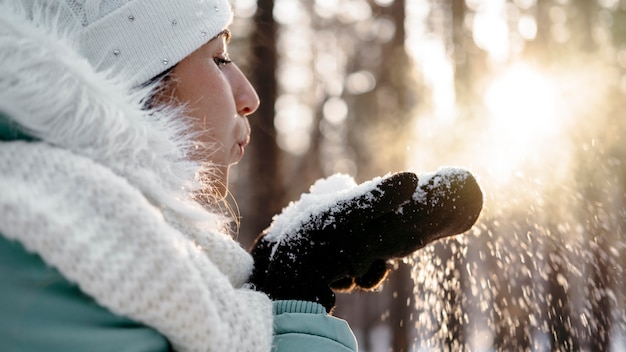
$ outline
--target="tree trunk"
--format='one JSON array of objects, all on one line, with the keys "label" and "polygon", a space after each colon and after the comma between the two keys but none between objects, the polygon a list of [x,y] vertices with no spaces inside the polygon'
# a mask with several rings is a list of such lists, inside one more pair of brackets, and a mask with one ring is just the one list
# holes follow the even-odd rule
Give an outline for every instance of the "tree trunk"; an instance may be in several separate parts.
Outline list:
[{"label": "tree trunk", "polygon": [[280,165],[281,153],[277,145],[274,123],[275,112],[274,107],[278,92],[277,86],[276,73],[278,61],[276,47],[277,25],[273,17],[274,0],[258,0],[257,5],[257,11],[254,18],[255,28],[251,39],[254,70],[251,75],[252,83],[255,87],[261,101],[261,105],[250,121],[252,126],[252,134],[249,157],[249,179],[251,183],[249,198],[250,216],[246,218],[246,232],[254,236],[268,226],[273,215],[279,211],[283,205],[282,196],[284,192]]},{"label": "tree trunk", "polygon": [[406,352],[410,350],[411,346],[411,334],[415,325],[411,323],[412,313],[414,311],[413,304],[413,284],[410,278],[410,274],[411,268],[407,265],[402,263],[398,263],[398,268],[391,274],[390,283],[393,295],[390,306],[390,323],[395,324],[391,326],[392,334],[392,351],[401,352]]}]

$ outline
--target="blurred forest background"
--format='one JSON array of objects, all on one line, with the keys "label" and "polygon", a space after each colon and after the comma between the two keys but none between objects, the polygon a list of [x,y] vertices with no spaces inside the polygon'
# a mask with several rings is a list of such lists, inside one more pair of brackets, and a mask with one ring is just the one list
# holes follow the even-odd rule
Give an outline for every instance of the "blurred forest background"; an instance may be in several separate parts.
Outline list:
[{"label": "blurred forest background", "polygon": [[359,340],[361,351],[617,351],[626,350],[625,242],[626,132],[626,0],[236,0],[231,54],[255,84],[263,104],[252,118],[252,143],[243,162],[233,170],[233,193],[241,220],[239,240],[247,247],[287,203],[298,198],[316,179],[338,172],[348,173],[361,182],[390,172],[409,169],[421,174],[449,164],[467,168],[477,176],[485,194],[485,208],[476,226],[468,234],[434,244],[399,264],[380,292],[339,295],[336,315],[348,320]]}]

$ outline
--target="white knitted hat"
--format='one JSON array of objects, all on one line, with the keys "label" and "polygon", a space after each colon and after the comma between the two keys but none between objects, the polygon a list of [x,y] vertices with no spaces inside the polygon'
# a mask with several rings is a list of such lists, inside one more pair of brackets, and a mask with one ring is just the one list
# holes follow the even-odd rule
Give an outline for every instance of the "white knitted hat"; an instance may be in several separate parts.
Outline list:
[{"label": "white knitted hat", "polygon": [[110,70],[114,73],[123,73],[130,79],[133,86],[141,85],[177,63],[225,29],[232,21],[232,11],[228,0],[64,0],[72,13],[67,19],[80,23],[79,44],[82,53],[98,71]]}]

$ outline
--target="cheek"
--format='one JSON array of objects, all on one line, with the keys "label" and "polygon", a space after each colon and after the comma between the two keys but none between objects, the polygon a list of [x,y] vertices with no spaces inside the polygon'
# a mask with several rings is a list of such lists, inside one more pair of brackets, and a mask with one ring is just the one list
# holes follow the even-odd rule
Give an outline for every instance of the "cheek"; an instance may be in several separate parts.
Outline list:
[{"label": "cheek", "polygon": [[220,77],[213,67],[201,60],[185,59],[174,70],[173,80],[175,85],[173,92],[176,99],[181,103],[186,105],[190,113],[196,116],[206,115],[208,109],[216,105],[213,101],[219,99],[215,97],[219,93],[217,88]]},{"label": "cheek", "polygon": [[236,113],[232,91],[225,75],[218,68],[207,65],[181,65],[176,72],[176,86],[173,92],[176,99],[180,103],[186,106],[186,112],[189,117],[190,128],[195,132],[195,138],[198,145],[197,153],[193,158],[208,160],[221,164],[229,164],[232,160],[233,148],[237,145],[238,131]]},{"label": "cheek", "polygon": [[192,116],[192,127],[196,133],[196,141],[200,144],[204,158],[219,164],[228,164],[232,155],[232,149],[236,144],[235,137],[237,129],[237,125],[235,119],[219,110],[215,105],[210,104],[206,104],[203,110],[206,114],[202,116]]},{"label": "cheek", "polygon": [[207,132],[212,131],[211,135],[218,135],[221,133],[215,129],[220,129],[225,122],[225,117],[228,117],[227,100],[224,90],[220,88],[219,82],[219,78],[212,78],[206,74],[203,74],[204,79],[201,81],[197,80],[187,83],[179,85],[179,89],[176,95],[177,100],[186,106],[186,114],[192,118],[192,128],[198,132]]}]

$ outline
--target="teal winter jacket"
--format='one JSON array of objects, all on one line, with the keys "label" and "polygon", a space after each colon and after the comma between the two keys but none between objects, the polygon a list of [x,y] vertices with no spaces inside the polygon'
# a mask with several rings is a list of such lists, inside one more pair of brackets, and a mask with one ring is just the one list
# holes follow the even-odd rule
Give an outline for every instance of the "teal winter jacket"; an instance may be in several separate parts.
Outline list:
[{"label": "teal winter jacket", "polygon": [[[101,306],[66,279],[56,270],[47,265],[38,255],[27,252],[22,245],[0,235],[0,350],[8,352],[16,351],[46,352],[69,351],[161,352],[172,351],[168,340],[152,328],[124,317],[118,316]],[[327,315],[323,306],[311,302],[293,301],[279,301],[274,303],[274,338],[273,351],[278,352],[294,351],[303,352],[327,351],[348,352],[357,350],[355,339],[346,321]]]}]

